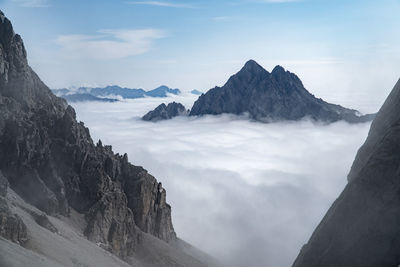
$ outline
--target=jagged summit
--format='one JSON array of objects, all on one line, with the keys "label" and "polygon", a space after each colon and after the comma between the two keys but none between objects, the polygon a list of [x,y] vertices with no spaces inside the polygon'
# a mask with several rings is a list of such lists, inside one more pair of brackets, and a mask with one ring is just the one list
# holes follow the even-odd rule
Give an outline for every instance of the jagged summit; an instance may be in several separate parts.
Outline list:
[{"label": "jagged summit", "polygon": [[279,74],[282,74],[286,72],[286,71],[282,66],[278,65],[273,68],[275,69],[273,69],[271,74],[275,75]]},{"label": "jagged summit", "polygon": [[8,48],[10,46],[11,42],[15,35],[11,22],[5,17],[4,13],[0,11],[0,18],[2,26],[0,30],[0,34],[2,37],[2,39],[0,41],[4,49]]},{"label": "jagged summit", "polygon": [[265,69],[254,60],[250,59],[252,60],[248,60],[242,68],[241,70],[243,70],[253,72],[262,71],[266,71]]},{"label": "jagged summit", "polygon": [[278,65],[270,73],[253,60],[249,60],[239,72],[229,78],[225,85],[221,87],[216,87],[210,90],[205,94],[200,96],[191,109],[190,115],[195,116],[209,114],[220,114],[224,113],[239,114],[248,113],[251,119],[267,122],[271,121],[290,120],[299,120],[306,117],[319,121],[328,122],[334,122],[340,120],[345,120],[352,123],[371,120],[373,116],[359,116],[357,111],[345,108],[338,105],[331,104],[316,98],[305,89],[301,81],[297,76]]},{"label": "jagged summit", "polygon": [[274,76],[278,76],[276,77],[282,76],[286,74],[294,74],[290,72],[285,70],[282,66],[278,65],[276,65],[272,71],[271,74]]},{"label": "jagged summit", "polygon": [[241,83],[245,84],[246,83],[250,83],[255,79],[262,79],[269,75],[268,71],[267,71],[260,65],[255,61],[254,60],[250,60],[245,63],[245,64],[240,70],[239,72],[232,76],[230,78],[227,83]]}]

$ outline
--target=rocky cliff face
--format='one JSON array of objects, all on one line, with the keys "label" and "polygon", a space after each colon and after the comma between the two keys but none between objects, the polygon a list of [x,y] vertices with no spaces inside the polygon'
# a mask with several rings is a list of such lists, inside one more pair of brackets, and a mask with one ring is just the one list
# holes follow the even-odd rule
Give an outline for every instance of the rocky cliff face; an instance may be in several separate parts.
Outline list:
[{"label": "rocky cliff face", "polygon": [[329,210],[307,244],[303,248],[293,266],[298,267],[329,266],[373,267],[400,266],[400,174],[399,170],[400,162],[400,114],[399,110],[400,100],[400,80],[389,96],[373,122],[366,142],[360,149],[352,166],[347,186]]},{"label": "rocky cliff face", "polygon": [[[144,169],[128,163],[127,155],[114,154],[110,146],[103,146],[100,141],[95,145],[90,136],[89,131],[81,122],[77,122],[74,109],[62,99],[54,96],[28,65],[24,46],[21,37],[14,33],[10,22],[0,11],[0,166],[2,187],[9,183],[11,189],[20,195],[24,200],[50,215],[58,214],[68,216],[73,209],[85,215],[87,225],[84,232],[88,239],[100,244],[120,257],[124,258],[132,254],[142,231],[149,233],[167,242],[175,240],[176,236],[171,221],[171,207],[165,202],[166,194],[160,183]],[[23,224],[17,216],[12,215],[2,201],[3,194],[0,198],[0,235],[9,239],[23,244],[27,234]]]},{"label": "rocky cliff face", "polygon": [[223,87],[216,87],[210,90],[205,94],[200,96],[191,109],[190,115],[220,114],[225,113],[237,114],[248,113],[251,118],[260,121],[299,120],[305,117],[320,121],[329,122],[334,122],[340,120],[345,120],[349,122],[364,122],[372,119],[373,115],[363,116],[359,116],[356,110],[347,109],[338,105],[330,104],[322,100],[316,98],[306,90],[298,77],[294,74],[284,70],[281,66],[276,66],[271,73],[268,72],[254,61],[250,59],[239,72],[231,77]]},{"label": "rocky cliff face", "polygon": [[173,102],[166,105],[163,103],[161,104],[153,110],[148,112],[147,114],[142,117],[142,120],[156,122],[154,121],[165,120],[170,119],[177,116],[186,115],[188,114],[188,112],[182,104],[174,102]]}]

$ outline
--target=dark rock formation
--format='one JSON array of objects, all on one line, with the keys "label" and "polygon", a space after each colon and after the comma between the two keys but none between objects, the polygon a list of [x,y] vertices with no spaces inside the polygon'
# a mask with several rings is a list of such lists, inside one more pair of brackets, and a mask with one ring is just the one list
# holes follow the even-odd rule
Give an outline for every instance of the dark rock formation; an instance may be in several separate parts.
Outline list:
[{"label": "dark rock formation", "polygon": [[400,266],[400,174],[399,170],[400,162],[400,81],[399,81],[378,113],[372,124],[368,137],[365,143],[359,150],[350,172],[347,186],[329,210],[307,244],[303,248],[293,266],[298,267],[330,266],[353,267],[387,267]]},{"label": "dark rock formation", "polygon": [[191,109],[190,116],[210,114],[220,114],[225,113],[238,114],[248,113],[251,119],[262,121],[299,120],[305,117],[324,122],[334,122],[340,120],[344,120],[352,123],[357,122],[363,122],[372,119],[371,115],[367,116],[360,116],[356,110],[347,109],[340,106],[328,103],[320,99],[316,98],[305,89],[300,79],[294,74],[284,70],[281,66],[276,66],[271,73],[268,72],[254,61],[250,59],[238,73],[232,76],[223,87],[215,87],[199,97]]},{"label": "dark rock formation", "polygon": [[187,115],[189,113],[188,112],[182,104],[174,102],[172,102],[167,105],[167,106],[163,103],[161,104],[153,110],[149,112],[141,118],[143,119],[141,120],[150,121],[154,121],[165,120],[170,119],[177,116]]},{"label": "dark rock formation", "polygon": [[[55,96],[28,65],[24,46],[21,37],[14,33],[10,21],[0,12],[0,169],[13,190],[26,201],[49,215],[58,214],[69,216],[71,208],[85,215],[87,223],[85,234],[90,240],[101,244],[106,248],[123,258],[132,254],[141,231],[150,233],[168,242],[177,239],[171,221],[171,208],[165,201],[165,191],[152,175],[143,169],[129,163],[126,155],[113,154],[111,147],[93,143],[88,130],[81,122],[77,122],[74,109],[62,99]],[[8,208],[1,201],[0,214],[0,235],[22,244],[26,234],[23,223],[10,213]],[[35,219],[43,226],[51,228],[46,219],[40,215]],[[3,196],[5,187],[3,181],[0,186]]]}]

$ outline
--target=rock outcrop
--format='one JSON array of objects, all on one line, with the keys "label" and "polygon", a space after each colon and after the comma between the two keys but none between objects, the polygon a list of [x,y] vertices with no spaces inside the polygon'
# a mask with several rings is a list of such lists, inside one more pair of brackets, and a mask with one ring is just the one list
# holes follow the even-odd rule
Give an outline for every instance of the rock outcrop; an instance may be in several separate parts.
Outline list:
[{"label": "rock outcrop", "polygon": [[177,116],[184,116],[188,114],[188,112],[182,104],[174,102],[173,102],[166,105],[163,103],[161,104],[153,110],[149,112],[141,118],[143,119],[141,120],[149,121],[153,121],[153,122],[161,120],[167,120]]},{"label": "rock outcrop", "polygon": [[367,140],[359,150],[349,175],[349,182],[339,197],[333,204],[313,234],[309,241],[302,249],[293,266],[298,267],[336,266],[347,267],[388,267],[399,266],[400,262],[400,174],[399,170],[400,162],[400,81],[399,81],[378,113],[372,124]]},{"label": "rock outcrop", "polygon": [[[126,155],[114,154],[110,146],[104,146],[100,143],[94,144],[87,129],[82,122],[77,121],[74,109],[62,99],[55,96],[28,65],[25,48],[20,36],[14,33],[11,22],[0,12],[0,170],[4,176],[0,175],[1,186],[0,207],[0,235],[15,242],[23,243],[26,238],[26,230],[23,223],[18,217],[13,215],[3,202],[5,184],[10,184],[10,188],[27,202],[49,215],[58,215],[69,216],[72,209],[84,215],[87,224],[84,233],[88,239],[97,243],[122,258],[126,258],[133,253],[142,232],[149,233],[167,242],[177,240],[171,221],[171,207],[165,202],[166,194],[160,183],[143,168],[130,164]],[[43,215],[39,214],[36,219],[48,229],[55,231]]]},{"label": "rock outcrop", "polygon": [[199,97],[191,109],[190,116],[195,116],[209,114],[213,115],[227,113],[239,115],[246,113],[254,120],[267,122],[271,121],[290,120],[299,120],[305,117],[308,117],[314,120],[326,122],[332,122],[343,120],[353,123],[372,120],[374,115],[370,115],[362,116],[355,110],[345,108],[338,105],[331,104],[315,97],[305,89],[300,79],[294,74],[284,70],[281,66],[276,66],[271,73],[267,71],[254,61],[250,59],[238,73],[230,77],[226,84],[222,87],[215,87]]}]

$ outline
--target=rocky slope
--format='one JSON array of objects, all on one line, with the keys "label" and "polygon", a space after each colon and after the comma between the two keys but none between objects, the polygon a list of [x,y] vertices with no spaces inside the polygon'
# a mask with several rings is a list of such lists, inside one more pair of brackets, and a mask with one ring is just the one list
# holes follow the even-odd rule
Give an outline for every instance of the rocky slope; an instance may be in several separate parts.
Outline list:
[{"label": "rocky slope", "polygon": [[142,120],[147,121],[153,121],[153,122],[161,120],[165,120],[170,119],[177,116],[187,115],[189,113],[181,103],[172,102],[167,105],[163,103],[156,107],[154,110],[150,111],[142,117]]},{"label": "rocky slope", "polygon": [[400,262],[400,174],[399,170],[400,162],[400,81],[399,81],[378,113],[372,124],[367,140],[359,150],[350,172],[348,184],[329,210],[313,234],[308,243],[302,249],[293,266],[298,267],[328,266],[357,267],[384,267],[399,266]]},{"label": "rocky slope", "polygon": [[194,116],[209,114],[220,114],[225,113],[238,114],[248,113],[251,119],[262,121],[299,120],[305,117],[320,121],[329,122],[334,122],[340,120],[344,120],[352,123],[372,120],[373,115],[360,116],[356,110],[347,109],[338,105],[331,104],[315,97],[305,89],[300,79],[294,74],[284,70],[281,66],[276,66],[271,73],[267,71],[254,61],[250,59],[238,73],[230,77],[226,84],[222,87],[216,87],[210,90],[199,98],[194,104],[189,115]]},{"label": "rocky slope", "polygon": [[[78,214],[81,219],[81,234],[98,246],[133,264],[135,253],[142,247],[147,235],[154,236],[156,240],[169,246],[176,246],[180,242],[177,238],[171,220],[171,208],[166,202],[166,193],[161,184],[143,168],[130,164],[126,155],[113,154],[111,146],[103,146],[101,141],[94,145],[87,128],[81,122],[77,122],[74,109],[62,99],[55,96],[28,65],[25,48],[20,36],[15,34],[9,20],[0,11],[0,190],[0,236],[28,248],[35,247],[38,252],[44,251],[37,245],[42,238],[35,236],[36,232],[29,221],[32,220],[42,228],[58,234],[56,229],[47,216],[71,218],[73,214]],[[7,191],[12,192],[23,199],[16,206],[21,212],[12,212],[10,208],[10,197],[7,202]],[[6,251],[8,247],[4,245],[0,249]],[[174,259],[178,266],[180,260]]]}]

